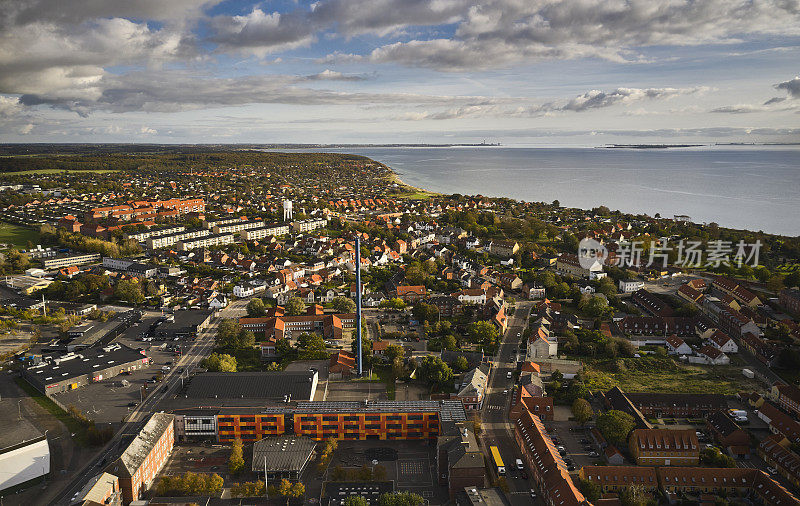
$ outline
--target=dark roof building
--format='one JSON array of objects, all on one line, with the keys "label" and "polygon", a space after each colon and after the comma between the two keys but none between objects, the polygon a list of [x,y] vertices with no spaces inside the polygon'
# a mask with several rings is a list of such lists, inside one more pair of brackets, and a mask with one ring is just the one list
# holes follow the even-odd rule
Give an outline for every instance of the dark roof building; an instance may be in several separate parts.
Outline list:
[{"label": "dark roof building", "polygon": [[172,338],[177,337],[194,337],[203,329],[207,327],[212,319],[213,311],[199,310],[178,310],[160,325],[156,328],[155,335],[158,337]]},{"label": "dark roof building", "polygon": [[188,399],[215,399],[219,401],[241,399],[256,399],[274,402],[295,401],[313,401],[318,379],[318,371],[302,371],[296,372],[278,371],[276,372],[242,372],[233,374],[229,373],[205,373],[194,376],[187,387],[185,394]]}]

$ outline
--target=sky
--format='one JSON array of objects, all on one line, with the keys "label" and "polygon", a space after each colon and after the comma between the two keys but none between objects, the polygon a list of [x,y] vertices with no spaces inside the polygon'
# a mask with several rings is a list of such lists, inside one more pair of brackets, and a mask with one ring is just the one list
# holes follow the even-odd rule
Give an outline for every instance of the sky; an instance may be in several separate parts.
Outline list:
[{"label": "sky", "polygon": [[329,0],[307,1],[129,0],[1,0],[0,5],[0,142],[254,143],[458,143],[499,142],[508,145],[595,145],[618,143],[800,142],[800,0]]}]

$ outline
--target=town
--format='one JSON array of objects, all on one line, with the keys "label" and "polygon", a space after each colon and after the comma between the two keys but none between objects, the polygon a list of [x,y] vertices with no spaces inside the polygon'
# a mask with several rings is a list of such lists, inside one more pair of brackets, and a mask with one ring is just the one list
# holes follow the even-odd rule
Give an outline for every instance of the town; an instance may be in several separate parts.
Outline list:
[{"label": "town", "polygon": [[[693,223],[686,217],[628,215],[602,207],[586,211],[547,203],[430,192],[405,185],[384,163],[355,155],[173,146],[62,150],[33,148],[0,150],[0,476],[2,504],[113,505],[208,504],[439,505],[797,505],[800,499],[800,239]],[[580,253],[583,239],[600,245],[608,255],[588,262]],[[681,256],[688,241],[707,246],[690,264]],[[644,246],[639,262],[630,253],[636,243]]]}]

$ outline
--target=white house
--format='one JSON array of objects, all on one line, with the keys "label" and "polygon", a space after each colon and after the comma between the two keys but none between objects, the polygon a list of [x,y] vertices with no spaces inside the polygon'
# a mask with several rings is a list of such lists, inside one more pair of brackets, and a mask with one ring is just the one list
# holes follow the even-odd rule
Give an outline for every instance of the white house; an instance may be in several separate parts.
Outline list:
[{"label": "white house", "polygon": [[630,279],[619,280],[619,293],[632,293],[644,288],[644,282],[640,280]]},{"label": "white house", "polygon": [[227,297],[223,294],[218,294],[210,299],[208,304],[210,309],[214,310],[218,310],[227,307],[229,302]]},{"label": "white house", "polygon": [[462,304],[486,304],[486,294],[484,290],[480,289],[465,289],[453,294]]},{"label": "white house", "polygon": [[666,346],[669,354],[674,355],[687,355],[692,354],[693,351],[689,345],[682,339],[676,335],[671,335],[666,338]]},{"label": "white house", "polygon": [[696,357],[689,357],[689,363],[702,363],[710,365],[728,365],[730,361],[729,357],[717,349],[711,346],[704,346],[698,350]]},{"label": "white house", "polygon": [[719,350],[724,353],[738,353],[738,346],[727,334],[717,329],[709,338],[710,344]]},{"label": "white house", "polygon": [[549,331],[544,326],[540,326],[536,331],[529,339],[527,354],[527,360],[531,360],[539,358],[549,358],[557,356],[558,343],[555,337],[549,335]]}]

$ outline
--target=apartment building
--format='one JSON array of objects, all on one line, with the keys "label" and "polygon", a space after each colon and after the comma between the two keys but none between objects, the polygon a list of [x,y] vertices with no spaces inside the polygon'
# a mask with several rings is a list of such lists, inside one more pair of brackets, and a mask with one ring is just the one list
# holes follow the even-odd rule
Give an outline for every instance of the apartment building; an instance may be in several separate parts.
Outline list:
[{"label": "apartment building", "polygon": [[311,219],[292,222],[292,230],[295,232],[305,232],[310,231],[327,226],[328,222],[327,218],[315,218]]},{"label": "apartment building", "polygon": [[172,226],[159,229],[155,229],[134,233],[123,233],[123,237],[126,239],[132,239],[141,242],[145,242],[148,238],[176,234],[185,231],[185,226]]},{"label": "apartment building", "polygon": [[289,234],[290,229],[288,225],[276,225],[266,226],[262,225],[263,226],[242,230],[240,236],[243,241],[251,241],[273,236],[281,236]]},{"label": "apartment building", "polygon": [[60,257],[42,259],[43,268],[47,270],[59,269],[64,267],[86,265],[100,261],[101,257],[100,253],[88,253],[82,254]]},{"label": "apartment building", "polygon": [[235,235],[228,233],[226,234],[213,234],[195,238],[180,240],[177,244],[177,249],[181,251],[186,251],[199,248],[231,244],[235,241]]},{"label": "apartment building", "polygon": [[699,464],[699,444],[695,431],[691,429],[681,430],[659,429],[634,429],[629,438],[629,447],[631,454],[638,465],[647,466],[691,466]]},{"label": "apartment building", "polygon": [[107,472],[118,477],[124,505],[128,504],[139,499],[145,491],[151,487],[155,478],[167,460],[174,444],[174,415],[166,413],[154,413],[134,439],[123,452],[121,456],[106,468]]},{"label": "apartment building", "polygon": [[146,239],[147,248],[151,250],[170,247],[176,244],[180,241],[209,236],[211,234],[210,230],[204,229],[198,229],[194,230],[185,230],[173,233],[150,237]]},{"label": "apartment building", "polygon": [[241,220],[233,223],[216,225],[211,228],[211,229],[214,234],[232,233],[238,233],[245,230],[259,228],[264,226],[264,222],[259,220],[253,221]]}]

